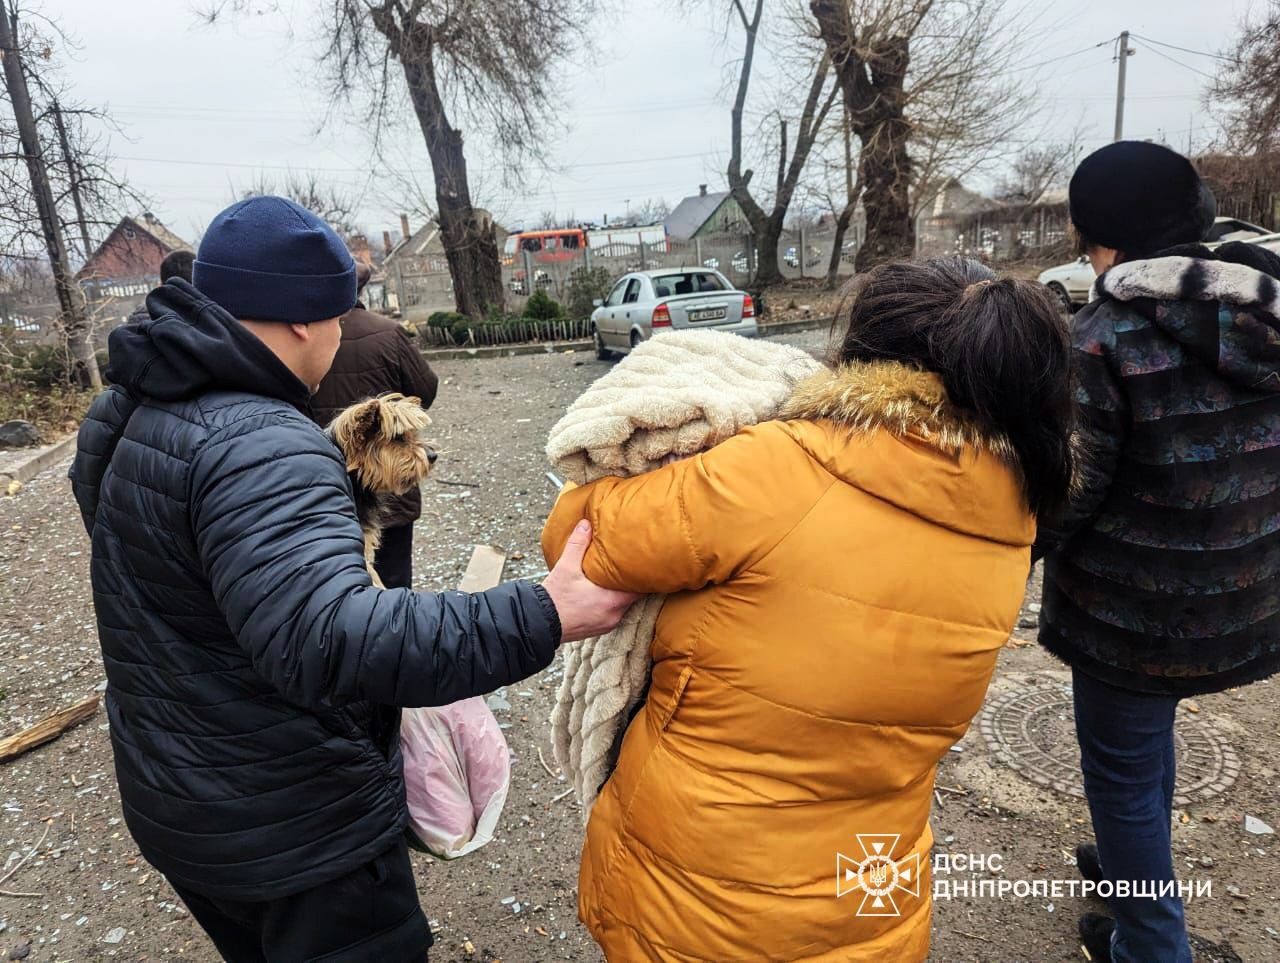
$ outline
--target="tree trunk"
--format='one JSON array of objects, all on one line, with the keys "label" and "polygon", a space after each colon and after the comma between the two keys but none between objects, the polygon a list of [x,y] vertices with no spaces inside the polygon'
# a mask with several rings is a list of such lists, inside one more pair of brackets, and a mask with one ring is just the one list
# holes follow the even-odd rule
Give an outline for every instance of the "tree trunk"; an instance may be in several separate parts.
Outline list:
[{"label": "tree trunk", "polygon": [[905,115],[905,82],[910,60],[911,27],[887,36],[858,36],[846,0],[810,0],[810,7],[830,56],[843,92],[850,125],[862,143],[859,169],[867,231],[854,265],[861,273],[884,261],[914,254],[914,226],[910,208],[911,165],[907,147],[913,130]]},{"label": "tree trunk", "polygon": [[477,321],[482,320],[491,306],[503,306],[504,294],[498,248],[492,220],[479,217],[471,199],[461,132],[449,123],[435,75],[429,31],[410,26],[407,33],[407,43],[400,44],[398,52],[413,105],[432,164],[441,237],[449,268],[457,311]]},{"label": "tree trunk", "polygon": [[61,320],[71,361],[72,379],[83,387],[102,388],[102,381],[92,344],[83,292],[72,274],[33,114],[29,93],[17,44],[18,22],[16,13],[10,15],[4,5],[0,4],[0,57],[3,61],[5,81],[15,118],[59,302]]},{"label": "tree trunk", "polygon": [[867,129],[859,129],[861,151],[859,176],[864,186],[863,203],[866,216],[866,234],[855,260],[855,269],[861,273],[888,260],[911,257],[914,252],[914,226],[910,208],[910,162],[908,154],[909,125],[899,116]]},{"label": "tree trunk", "polygon": [[759,227],[753,224],[753,237],[757,245],[756,268],[754,281],[755,285],[762,288],[785,283],[785,279],[781,272],[778,254],[779,245],[783,228],[782,217],[774,216],[765,219]]},{"label": "tree trunk", "polygon": [[836,220],[832,251],[824,284],[826,290],[835,290],[839,285],[839,270],[842,257],[843,241],[854,214],[858,198],[852,197],[837,216]]}]

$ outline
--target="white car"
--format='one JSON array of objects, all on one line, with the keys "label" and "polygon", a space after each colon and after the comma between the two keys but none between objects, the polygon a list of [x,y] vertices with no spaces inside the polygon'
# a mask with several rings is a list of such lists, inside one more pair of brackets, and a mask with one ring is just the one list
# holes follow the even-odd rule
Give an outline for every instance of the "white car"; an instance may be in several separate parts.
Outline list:
[{"label": "white car", "polygon": [[[1038,276],[1039,282],[1046,286],[1067,313],[1071,313],[1088,300],[1095,275],[1087,258],[1082,256],[1074,261],[1048,269]],[[1218,217],[1205,242],[1210,246],[1231,241],[1243,241],[1263,244],[1276,251],[1275,240],[1279,235],[1271,235],[1266,229],[1238,219]]]},{"label": "white car", "polygon": [[604,360],[614,353],[626,353],[661,330],[710,328],[754,338],[758,333],[753,300],[750,294],[737,289],[718,271],[702,268],[667,268],[627,274],[617,281],[606,299],[596,301],[591,318],[591,331],[597,358]]}]

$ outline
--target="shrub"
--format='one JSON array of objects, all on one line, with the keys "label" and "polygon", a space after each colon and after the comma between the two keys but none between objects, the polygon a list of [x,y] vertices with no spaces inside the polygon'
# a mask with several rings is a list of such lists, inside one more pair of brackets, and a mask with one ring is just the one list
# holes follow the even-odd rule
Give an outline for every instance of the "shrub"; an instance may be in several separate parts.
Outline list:
[{"label": "shrub", "polygon": [[437,311],[430,315],[426,321],[427,327],[446,329],[453,328],[459,321],[468,321],[467,316],[455,311]]},{"label": "shrub", "polygon": [[484,324],[488,326],[497,327],[508,327],[516,318],[505,312],[500,306],[496,305],[490,305]]},{"label": "shrub", "polygon": [[524,318],[532,320],[557,320],[565,318],[565,314],[563,306],[548,295],[541,289],[537,289],[526,301],[523,314]]},{"label": "shrub", "polygon": [[[0,376],[11,382],[41,389],[67,387],[71,385],[71,373],[70,356],[65,347],[52,345],[36,345],[11,350],[0,371]],[[107,351],[98,349],[96,356],[100,372],[105,376],[107,365]]]},{"label": "shrub", "polygon": [[609,270],[603,267],[579,267],[570,274],[568,281],[567,309],[570,317],[577,319],[589,318],[594,309],[594,301],[606,298],[614,282],[614,278]]}]

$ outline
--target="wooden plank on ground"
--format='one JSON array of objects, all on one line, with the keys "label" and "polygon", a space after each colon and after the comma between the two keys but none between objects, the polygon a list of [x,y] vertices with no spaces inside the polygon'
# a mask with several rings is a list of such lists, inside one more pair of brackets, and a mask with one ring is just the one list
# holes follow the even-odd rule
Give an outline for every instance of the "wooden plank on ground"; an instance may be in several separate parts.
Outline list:
[{"label": "wooden plank on ground", "polygon": [[56,738],[69,729],[92,716],[97,710],[99,703],[99,696],[95,694],[78,703],[54,713],[27,729],[0,741],[0,762],[5,762]]},{"label": "wooden plank on ground", "polygon": [[469,563],[459,584],[459,590],[465,592],[480,592],[496,586],[501,582],[506,559],[505,552],[490,545],[476,545]]}]

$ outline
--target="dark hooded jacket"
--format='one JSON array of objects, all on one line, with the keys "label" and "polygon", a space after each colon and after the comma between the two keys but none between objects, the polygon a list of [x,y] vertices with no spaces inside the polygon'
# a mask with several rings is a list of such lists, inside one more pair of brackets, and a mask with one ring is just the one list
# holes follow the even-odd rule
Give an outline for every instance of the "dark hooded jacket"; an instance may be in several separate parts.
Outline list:
[{"label": "dark hooded jacket", "polygon": [[308,390],[259,339],[181,279],[172,280],[148,296],[149,320],[119,328],[110,337],[112,388],[96,399],[81,430],[71,479],[92,545],[92,586],[107,679],[106,702],[124,816],[142,854],[174,883],[218,897],[252,901],[280,897],[349,873],[393,844],[405,826],[404,782],[393,707],[447,704],[522,679],[548,665],[561,638],[558,617],[544,589],[514,582],[481,594],[443,596],[371,587],[346,469],[338,452],[308,416]]},{"label": "dark hooded jacket", "polygon": [[1072,333],[1084,465],[1067,517],[1043,527],[1037,545],[1052,550],[1046,559],[1040,640],[1052,653],[1104,682],[1132,690],[1183,696],[1216,691],[1269,676],[1280,669],[1280,280],[1280,258],[1256,245],[1232,243],[1211,251],[1199,246],[1170,249],[1155,257],[1116,266],[1096,280],[1096,297],[1074,317]]}]

